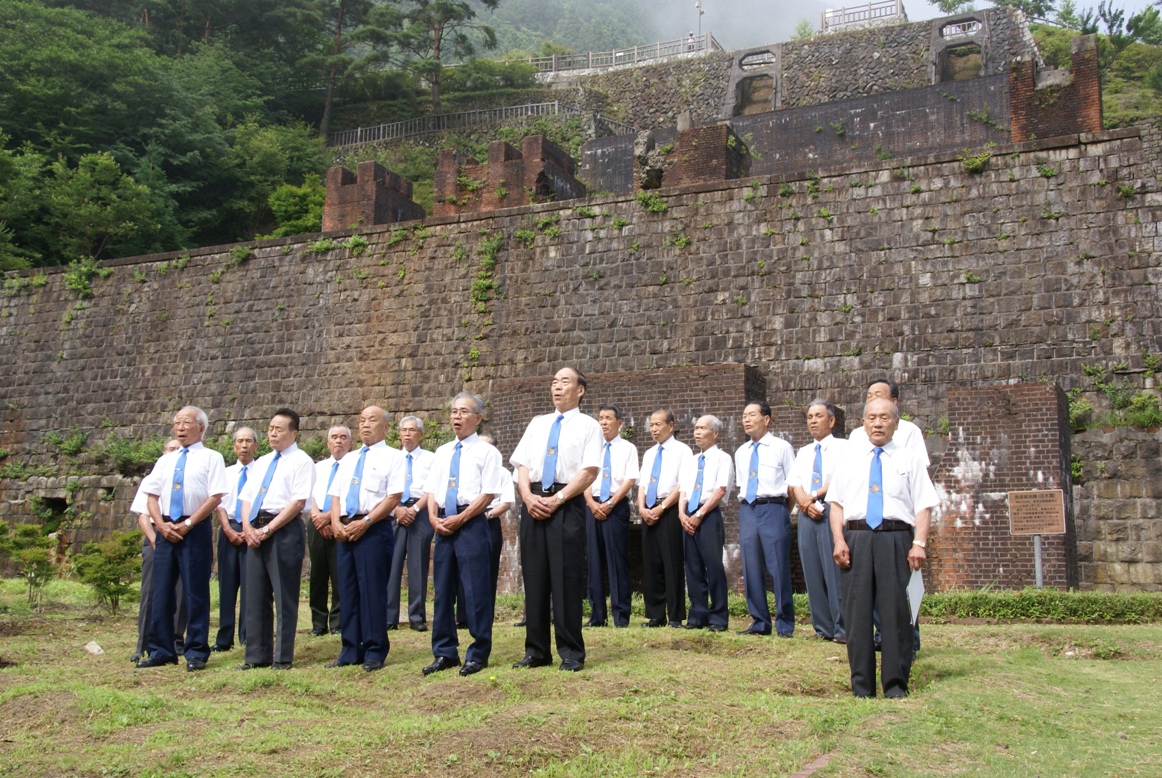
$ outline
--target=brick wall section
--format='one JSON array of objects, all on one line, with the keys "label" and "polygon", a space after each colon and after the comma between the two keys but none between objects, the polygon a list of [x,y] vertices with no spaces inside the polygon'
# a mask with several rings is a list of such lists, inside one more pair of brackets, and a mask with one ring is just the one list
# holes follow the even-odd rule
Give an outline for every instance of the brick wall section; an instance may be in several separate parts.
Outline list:
[{"label": "brick wall section", "polygon": [[674,164],[665,174],[663,186],[680,186],[715,181],[724,181],[743,177],[749,168],[750,158],[745,145],[727,123],[689,129],[678,134],[677,143],[672,156]]},{"label": "brick wall section", "polygon": [[484,212],[556,200],[565,200],[583,197],[586,187],[574,177],[574,164],[569,155],[543,136],[532,135],[523,138],[520,151],[502,141],[495,141],[489,145],[487,162],[483,164],[466,164],[454,150],[445,149],[440,152],[434,181],[435,193],[433,214],[437,217],[482,211]]},{"label": "brick wall section", "polygon": [[411,200],[412,186],[410,182],[373,161],[359,162],[357,175],[338,165],[329,169],[326,182],[326,198],[323,213],[323,232],[351,229],[355,227],[389,224],[423,218],[425,214],[422,207]]},{"label": "brick wall section", "polygon": [[1078,556],[1082,588],[1103,590],[1132,589],[1162,592],[1162,432],[1123,428],[1106,430],[1092,429],[1073,437],[1073,454],[1082,463],[1082,477],[1073,489],[1078,519]]},{"label": "brick wall section", "polygon": [[979,588],[990,584],[1004,588],[1020,588],[1035,584],[1033,537],[1010,535],[1007,492],[1037,489],[1063,489],[1065,497],[1067,534],[1042,537],[1044,585],[1061,588],[1077,586],[1077,553],[1069,472],[1070,455],[1067,398],[1058,386],[1047,383],[1025,383],[1004,386],[948,389],[949,449],[930,469],[941,498],[939,516],[935,518],[929,549],[928,571],[937,588]]},{"label": "brick wall section", "polygon": [[[1057,71],[1048,71],[1044,74],[1038,73],[1032,61],[1014,62],[1010,70],[1010,107],[1012,140],[1016,142],[1081,132],[1099,132],[1102,128],[1102,111],[1096,36],[1091,35],[1075,38],[1071,44],[1071,70],[1068,76]],[[1051,76],[1039,84],[1042,75]]]}]

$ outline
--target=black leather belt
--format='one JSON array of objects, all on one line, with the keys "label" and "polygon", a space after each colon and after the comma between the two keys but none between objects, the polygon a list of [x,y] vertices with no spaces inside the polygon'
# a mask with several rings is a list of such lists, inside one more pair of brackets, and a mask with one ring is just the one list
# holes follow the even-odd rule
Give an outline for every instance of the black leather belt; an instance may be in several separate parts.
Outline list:
[{"label": "black leather belt", "polygon": [[754,506],[754,505],[775,504],[786,505],[786,497],[782,496],[777,497],[763,497],[757,498],[752,502],[747,502],[743,500],[744,503]]},{"label": "black leather belt", "polygon": [[277,517],[277,513],[266,511],[259,511],[251,523],[251,526],[256,529],[259,529],[269,524]]},{"label": "black leather belt", "polygon": [[872,529],[865,520],[848,521],[845,525],[846,529],[862,531],[883,531],[887,532],[896,531],[913,531],[913,526],[904,521],[888,519],[884,519],[879,527]]},{"label": "black leather belt", "polygon": [[544,488],[541,483],[538,482],[530,485],[530,489],[534,494],[544,496],[551,496],[564,489],[568,484],[556,483],[552,484],[548,489]]},{"label": "black leather belt", "polygon": [[[456,513],[459,514],[463,512],[469,506],[467,504],[463,505],[457,505]],[[438,518],[445,518],[447,514],[444,508],[439,508],[438,513]]]},{"label": "black leather belt", "polygon": [[190,518],[188,515],[184,515],[175,519],[167,516],[163,516],[163,520],[167,523],[177,524],[182,522]]},{"label": "black leather belt", "polygon": [[228,519],[228,522],[231,528],[232,529],[237,532],[242,532],[242,523],[232,519]]},{"label": "black leather belt", "polygon": [[357,514],[353,516],[344,516],[340,518],[340,523],[344,526],[346,526],[357,521],[362,520],[366,518],[367,514]]},{"label": "black leather belt", "polygon": [[409,498],[409,499],[400,503],[404,507],[410,507],[416,504],[419,500],[419,498]]}]

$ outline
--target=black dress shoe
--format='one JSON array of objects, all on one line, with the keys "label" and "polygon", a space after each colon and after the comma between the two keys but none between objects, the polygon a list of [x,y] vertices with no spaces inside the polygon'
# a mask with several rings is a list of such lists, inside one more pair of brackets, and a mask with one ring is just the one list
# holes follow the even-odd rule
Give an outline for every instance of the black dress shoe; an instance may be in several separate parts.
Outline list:
[{"label": "black dress shoe", "polygon": [[526,668],[536,668],[546,666],[551,664],[551,660],[545,659],[539,659],[526,655],[523,659],[518,662],[513,664],[513,669]]},{"label": "black dress shoe", "polygon": [[187,672],[194,672],[204,670],[207,664],[203,661],[197,660],[187,660]]},{"label": "black dress shoe", "polygon": [[717,625],[713,624],[706,627],[707,630],[712,633],[719,633],[724,632],[728,629],[726,625]]},{"label": "black dress shoe", "polygon": [[151,656],[140,660],[136,664],[136,668],[144,668],[157,667],[167,665],[175,665],[179,662],[176,657],[168,659],[162,659]]},{"label": "black dress shoe", "polygon": [[527,619],[523,618],[519,621],[517,622],[512,626],[517,627],[526,627],[527,623]]},{"label": "black dress shoe", "polygon": [[315,628],[310,631],[310,636],[318,637],[319,636],[324,636],[328,634],[328,629]]},{"label": "black dress shoe", "polygon": [[564,659],[559,667],[560,671],[573,672],[579,672],[584,669],[584,664],[582,661],[573,659]]},{"label": "black dress shoe", "polygon": [[778,638],[788,639],[792,639],[793,635],[790,633],[778,632],[777,635]]},{"label": "black dress shoe", "polygon": [[704,629],[708,626],[704,624],[696,624],[688,623],[683,627],[688,630],[699,629]]},{"label": "black dress shoe", "polygon": [[412,631],[422,632],[426,632],[429,628],[425,622],[410,622],[409,626]]},{"label": "black dress shoe", "polygon": [[425,676],[448,669],[459,666],[461,662],[457,659],[453,659],[439,655],[431,664],[423,668],[422,672]]},{"label": "black dress shoe", "polygon": [[670,628],[677,628],[679,629],[684,627],[681,621],[672,620],[667,623]]},{"label": "black dress shoe", "polygon": [[468,625],[467,622],[457,622],[455,627],[459,630],[463,630],[468,629]]},{"label": "black dress shoe", "polygon": [[459,676],[468,676],[479,672],[485,668],[486,664],[474,661],[468,661],[463,665],[459,671]]},{"label": "black dress shoe", "polygon": [[835,644],[845,645],[847,641],[845,637],[841,636],[832,638],[832,642],[837,643]]},{"label": "black dress shoe", "polygon": [[736,634],[745,635],[768,636],[772,633],[770,629],[765,630],[749,628],[745,630],[741,630]]},{"label": "black dress shoe", "polygon": [[647,621],[642,623],[642,628],[658,628],[662,627],[667,623],[662,619],[651,619]]},{"label": "black dress shoe", "polygon": [[233,649],[233,645],[224,645],[216,644],[210,647],[210,652],[224,652],[229,651]]},{"label": "black dress shoe", "polygon": [[356,663],[348,662],[343,662],[337,659],[324,665],[326,669],[340,668],[352,665]]},{"label": "black dress shoe", "polygon": [[131,657],[130,661],[135,664],[139,661],[144,657],[144,652],[135,652]]},{"label": "black dress shoe", "polygon": [[363,664],[364,671],[370,673],[383,668],[384,664],[384,660],[366,660]]},{"label": "black dress shoe", "polygon": [[233,668],[240,671],[247,671],[252,669],[267,668],[271,666],[269,663],[244,663]]},{"label": "black dress shoe", "polygon": [[398,629],[398,625],[396,624],[391,624],[386,627],[387,632],[388,631],[394,631]]},{"label": "black dress shoe", "polygon": [[590,620],[583,625],[586,627],[606,627],[608,622],[604,620],[596,621]]},{"label": "black dress shoe", "polygon": [[275,662],[270,666],[275,670],[288,670],[292,668],[292,662]]}]

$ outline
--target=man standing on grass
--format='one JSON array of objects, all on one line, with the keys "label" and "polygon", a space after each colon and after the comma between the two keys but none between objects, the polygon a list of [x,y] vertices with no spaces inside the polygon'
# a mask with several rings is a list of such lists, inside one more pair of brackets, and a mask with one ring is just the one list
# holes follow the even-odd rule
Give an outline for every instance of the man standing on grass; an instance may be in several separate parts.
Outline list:
[{"label": "man standing on grass", "polygon": [[436,535],[434,546],[434,581],[435,597],[432,630],[432,648],[434,661],[423,669],[423,674],[428,675],[460,665],[454,603],[458,589],[473,642],[465,652],[465,661],[459,672],[461,676],[471,675],[487,667],[491,652],[494,609],[490,568],[491,542],[485,510],[502,491],[508,475],[496,447],[482,441],[477,433],[484,409],[484,400],[478,395],[462,392],[453,399],[450,410],[451,425],[456,438],[437,449],[424,489],[428,516]]},{"label": "man standing on grass", "polygon": [[584,668],[585,650],[582,632],[582,598],[584,594],[585,548],[584,493],[600,471],[603,434],[597,421],[579,411],[588,384],[584,376],[572,367],[562,368],[554,375],[550,389],[555,412],[533,418],[509,461],[517,469],[518,489],[523,502],[520,530],[522,568],[525,586],[526,622],[525,657],[513,666],[528,669],[551,664],[550,627],[555,626],[557,651],[562,660],[559,670],[577,672]]},{"label": "man standing on grass", "polygon": [[694,439],[700,454],[687,458],[681,467],[679,481],[681,493],[678,504],[683,536],[686,576],[691,605],[686,629],[706,628],[713,633],[727,630],[729,617],[727,601],[728,589],[723,559],[725,534],[720,505],[724,504],[733,485],[733,463],[730,455],[716,446],[722,427],[722,422],[712,414],[698,418],[694,428]]},{"label": "man standing on grass", "polygon": [[673,437],[675,418],[669,409],[659,409],[649,416],[649,430],[656,443],[643,455],[641,467],[642,481],[638,487],[637,505],[643,524],[643,545],[642,586],[647,620],[642,626],[652,628],[666,626],[680,628],[686,616],[683,541],[683,532],[679,517],[678,502],[680,495],[678,480],[681,465],[691,454],[690,447]]},{"label": "man standing on grass", "polygon": [[890,399],[878,398],[867,403],[862,417],[867,443],[851,443],[837,467],[828,494],[835,561],[842,569],[843,604],[853,696],[873,698],[876,694],[876,675],[872,615],[873,607],[879,610],[882,638],[881,682],[885,698],[907,697],[909,676],[915,649],[909,604],[906,591],[911,571],[919,570],[924,564],[931,509],[938,504],[936,492],[920,457],[892,440],[899,420],[897,407]]},{"label": "man standing on grass", "polygon": [[398,625],[401,607],[401,583],[406,561],[408,584],[408,602],[407,613],[410,629],[421,632],[427,630],[426,601],[431,550],[434,532],[421,502],[423,495],[422,488],[433,460],[433,453],[421,447],[424,428],[423,421],[414,415],[401,418],[397,427],[406,468],[405,483],[400,503],[394,510],[395,525],[387,593],[387,628],[392,631]]},{"label": "man standing on grass", "polygon": [[[341,603],[336,556],[336,544],[331,525],[331,500],[328,493],[339,467],[339,463],[351,449],[351,433],[348,427],[336,424],[328,430],[327,443],[330,456],[315,464],[314,485],[309,506],[310,513],[306,528],[306,538],[310,567],[308,587],[312,626],[310,634],[315,637],[339,632]],[[330,590],[330,607],[328,607],[328,590]]]},{"label": "man standing on grass", "polygon": [[[149,632],[151,624],[153,580],[153,565],[157,536],[157,532],[149,515],[147,497],[139,485],[130,509],[136,517],[143,536],[140,592],[138,622],[138,638],[131,661],[137,663],[149,652]],[[176,654],[180,656],[184,654],[184,639],[187,621],[187,615],[179,577],[175,586],[175,597],[177,608],[174,623],[175,646]],[[181,444],[175,439],[170,439],[164,443],[163,455],[180,450]]]},{"label": "man standing on grass", "polygon": [[[226,468],[226,481],[230,490],[217,509],[220,527],[217,546],[217,558],[219,597],[219,630],[210,651],[223,652],[233,649],[235,624],[239,643],[244,646],[246,642],[245,619],[245,590],[243,586],[245,574],[246,546],[242,531],[241,503],[240,494],[246,483],[257,449],[257,439],[255,431],[248,427],[240,427],[233,434],[233,448],[237,458],[236,463]],[[240,589],[243,604],[235,618]]]},{"label": "man standing on grass", "polygon": [[189,620],[185,643],[187,671],[203,670],[210,653],[209,636],[210,582],[213,559],[212,516],[227,491],[224,461],[221,454],[205,447],[201,440],[208,426],[208,418],[202,409],[188,406],[178,411],[173,420],[174,436],[181,446],[180,450],[163,455],[142,484],[142,490],[147,496],[148,511],[158,536],[154,559],[153,603],[149,658],[137,662],[139,668],[178,663],[173,632],[175,585],[180,576]]},{"label": "man standing on grass", "polygon": [[630,504],[628,496],[638,477],[638,458],[636,446],[621,437],[624,416],[619,406],[607,404],[598,409],[598,422],[603,432],[602,469],[599,476],[585,493],[588,560],[588,598],[592,612],[587,627],[599,627],[607,625],[606,595],[608,591],[614,626],[622,628],[629,626],[631,599],[629,560]]},{"label": "man standing on grass", "polygon": [[288,407],[276,411],[268,426],[268,438],[272,451],[255,462],[253,472],[242,492],[243,514],[247,519],[242,531],[247,542],[246,599],[247,642],[244,661],[239,670],[273,666],[275,670],[292,668],[298,613],[300,582],[305,551],[305,530],[300,517],[311,497],[314,477],[314,461],[296,446],[300,417]]}]

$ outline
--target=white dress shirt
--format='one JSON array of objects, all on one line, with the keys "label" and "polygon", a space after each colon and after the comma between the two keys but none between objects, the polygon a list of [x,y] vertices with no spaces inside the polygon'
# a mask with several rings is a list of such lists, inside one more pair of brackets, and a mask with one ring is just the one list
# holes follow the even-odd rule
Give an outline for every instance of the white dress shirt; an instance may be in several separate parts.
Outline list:
[{"label": "white dress shirt", "polygon": [[458,479],[455,485],[458,505],[468,505],[482,494],[499,495],[504,491],[506,481],[511,481],[509,472],[504,469],[502,457],[495,447],[480,440],[477,434],[473,433],[461,441],[453,440],[440,446],[435,453],[435,457],[424,486],[424,492],[433,495],[438,506],[447,513],[455,513],[457,506],[445,506],[445,502],[451,478],[451,465],[457,443],[461,445]]},{"label": "white dress shirt", "polygon": [[691,455],[691,448],[671,435],[665,442],[657,443],[644,454],[640,469],[641,477],[637,487],[641,494],[646,494],[652,477],[654,462],[661,450],[661,466],[656,490],[657,498],[659,504],[677,487],[680,468],[685,459]]},{"label": "white dress shirt", "polygon": [[[276,515],[292,502],[302,499],[305,507],[311,498],[314,482],[314,463],[310,456],[297,447],[297,443],[291,443],[281,454],[260,509]],[[272,451],[253,462],[241,498],[244,502],[254,505],[268,470],[277,453]]]},{"label": "white dress shirt", "polygon": [[[939,505],[937,494],[924,464],[913,450],[901,447],[893,439],[885,445],[880,456],[883,494],[883,518],[903,521],[914,526],[916,512]],[[874,448],[870,442],[860,443],[852,442],[837,467],[826,497],[827,502],[842,506],[845,522],[866,520],[871,466],[874,456]]]},{"label": "white dress shirt", "polygon": [[734,474],[733,461],[729,454],[719,449],[717,445],[713,445],[704,452],[692,452],[689,458],[682,463],[679,479],[682,507],[688,509],[688,502],[698,482],[698,463],[701,456],[705,457],[699,507],[707,501],[716,489],[722,488],[726,491],[717,507],[727,505],[733,484]]},{"label": "white dress shirt", "polygon": [[[794,463],[794,452],[790,444],[768,432],[759,441],[759,457],[758,478],[756,498],[785,497],[787,493],[787,481]],[[740,501],[745,500],[753,448],[753,440],[748,440],[735,452],[735,464],[737,483],[740,488],[739,495]]]},{"label": "white dress shirt", "polygon": [[229,490],[225,476],[225,465],[222,455],[216,451],[206,448],[200,441],[189,446],[185,464],[181,491],[184,498],[183,505],[175,514],[170,512],[170,501],[173,494],[173,478],[175,469],[181,455],[182,449],[162,455],[148,476],[142,481],[141,490],[144,494],[158,496],[162,516],[191,516],[211,495],[225,495]]},{"label": "white dress shirt", "polygon": [[504,480],[504,486],[501,492],[489,505],[487,509],[490,511],[500,504],[507,503],[511,506],[515,503],[515,486],[517,479],[517,473],[504,470],[506,476]]},{"label": "white dress shirt", "polygon": [[610,488],[610,496],[615,495],[625,481],[636,480],[639,476],[638,456],[636,446],[619,435],[611,441],[601,441],[601,468],[591,487],[592,497],[599,498],[604,474],[605,445],[609,445],[611,469],[610,474],[611,483]]},{"label": "white dress shirt", "polygon": [[242,522],[236,514],[239,496],[238,484],[240,480],[240,475],[245,467],[247,474],[247,484],[253,472],[254,461],[246,465],[236,462],[226,468],[225,473],[226,480],[229,490],[219,506],[226,512],[229,521]]},{"label": "white dress shirt", "polygon": [[830,434],[820,441],[813,441],[798,450],[791,472],[787,480],[787,487],[796,486],[809,493],[813,491],[812,482],[816,445],[820,445],[822,482],[820,488],[829,484],[833,478],[836,464],[845,452],[848,441],[837,438]]},{"label": "white dress shirt", "polygon": [[[554,479],[554,483],[567,484],[581,469],[592,468],[600,472],[603,460],[603,433],[597,421],[591,417],[581,413],[579,407],[564,413],[558,440],[558,449]],[[543,466],[551,429],[559,413],[555,412],[535,417],[530,423],[508,463],[515,467],[524,466],[529,470],[530,484],[541,484]]]},{"label": "white dress shirt", "polygon": [[[406,461],[399,450],[388,446],[385,441],[380,441],[367,448],[361,480],[357,485],[359,489],[359,504],[356,516],[370,513],[387,495],[402,494],[406,477]],[[341,460],[339,469],[329,491],[333,499],[338,501],[340,516],[348,516],[347,498],[354,481],[357,467],[364,447],[360,446],[350,452]]]},{"label": "white dress shirt", "polygon": [[[331,479],[331,470],[336,461],[332,455],[314,465],[314,484],[312,489],[311,504],[307,505],[308,510],[314,508],[321,511],[326,503],[327,494],[333,479]],[[339,473],[336,469],[336,479]]]},{"label": "white dress shirt", "polygon": [[[907,420],[901,418],[892,439],[897,444],[914,452],[926,468],[930,465],[930,458],[924,440],[924,434],[917,425]],[[868,436],[863,427],[859,426],[850,433],[848,440],[852,443],[864,444],[868,442]]]},{"label": "white dress shirt", "polygon": [[[130,507],[130,512],[135,515],[143,514],[148,516],[148,510],[147,495],[144,489],[144,480],[139,486],[136,492]],[[150,521],[152,524],[152,517]]]},{"label": "white dress shirt", "polygon": [[[406,483],[407,462],[410,454],[412,461],[412,478],[410,498],[415,499],[421,498],[425,493],[423,487],[426,482],[431,467],[435,460],[434,453],[417,445],[416,450],[409,452],[401,448]],[[400,496],[403,502],[404,497]]]}]

